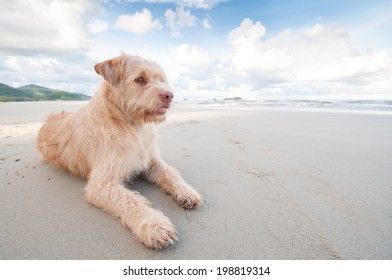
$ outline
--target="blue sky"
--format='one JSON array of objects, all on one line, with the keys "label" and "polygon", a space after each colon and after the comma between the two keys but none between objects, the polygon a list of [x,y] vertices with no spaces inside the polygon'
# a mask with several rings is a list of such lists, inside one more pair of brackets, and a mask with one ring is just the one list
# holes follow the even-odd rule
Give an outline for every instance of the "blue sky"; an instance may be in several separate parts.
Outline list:
[{"label": "blue sky", "polygon": [[118,55],[121,51],[157,61],[167,72],[171,85],[175,88],[178,98],[205,99],[239,96],[255,99],[270,98],[339,98],[392,99],[392,8],[392,1],[334,0],[311,1],[307,0],[244,1],[234,0],[123,0],[103,1],[81,0],[70,1],[54,0],[16,0],[3,2],[0,14],[0,81],[16,87],[32,83],[60,89],[93,94],[101,79],[92,69],[95,63]]}]

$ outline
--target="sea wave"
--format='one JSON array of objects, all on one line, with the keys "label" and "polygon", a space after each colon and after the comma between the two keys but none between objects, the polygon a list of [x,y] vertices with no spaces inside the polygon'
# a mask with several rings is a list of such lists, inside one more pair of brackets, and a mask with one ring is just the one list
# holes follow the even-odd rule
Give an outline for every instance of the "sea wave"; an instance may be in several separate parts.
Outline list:
[{"label": "sea wave", "polygon": [[320,111],[350,112],[382,114],[392,114],[392,100],[246,100],[239,98],[235,98],[233,99],[224,99],[220,100],[216,99],[212,100],[184,100],[176,103],[176,108],[197,108],[220,109],[266,109],[270,108],[279,109],[305,110]]}]

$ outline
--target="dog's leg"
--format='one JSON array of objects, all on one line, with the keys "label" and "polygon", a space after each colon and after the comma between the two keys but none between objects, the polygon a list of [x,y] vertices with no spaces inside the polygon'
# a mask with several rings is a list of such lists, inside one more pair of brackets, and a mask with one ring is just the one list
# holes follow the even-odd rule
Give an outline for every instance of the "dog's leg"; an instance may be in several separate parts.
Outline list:
[{"label": "dog's leg", "polygon": [[85,200],[89,203],[108,212],[121,220],[122,224],[130,229],[142,243],[151,248],[158,249],[164,248],[173,243],[176,238],[176,232],[175,228],[168,218],[158,211],[150,207],[149,201],[139,194],[126,189],[121,181],[102,178],[91,178],[86,187]]},{"label": "dog's leg", "polygon": [[165,191],[171,194],[178,203],[183,207],[189,209],[199,206],[202,202],[201,197],[195,189],[186,183],[179,172],[174,168],[168,165],[160,159],[156,159],[151,165],[148,171],[145,175],[147,179],[154,183],[158,185]]}]

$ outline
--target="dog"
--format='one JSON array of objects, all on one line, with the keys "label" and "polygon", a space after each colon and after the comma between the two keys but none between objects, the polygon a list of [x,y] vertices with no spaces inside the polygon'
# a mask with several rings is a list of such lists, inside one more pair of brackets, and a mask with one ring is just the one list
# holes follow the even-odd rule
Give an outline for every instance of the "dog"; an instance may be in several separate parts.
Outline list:
[{"label": "dog", "polygon": [[126,188],[126,182],[140,174],[150,182],[159,186],[168,193],[184,208],[191,209],[201,205],[202,199],[198,192],[184,181],[180,173],[162,160],[157,142],[156,125],[166,120],[167,113],[172,106],[173,92],[162,69],[157,63],[124,53],[119,56],[96,64],[93,69],[104,79],[99,89],[86,106],[74,113],[64,112],[49,115],[38,133],[37,147],[45,161],[69,172],[74,175],[87,179],[85,190],[85,201],[117,217],[125,227],[129,228],[138,239],[149,248],[160,249],[167,247],[177,239],[176,229],[169,219],[161,212],[152,208],[150,202],[138,193]]}]

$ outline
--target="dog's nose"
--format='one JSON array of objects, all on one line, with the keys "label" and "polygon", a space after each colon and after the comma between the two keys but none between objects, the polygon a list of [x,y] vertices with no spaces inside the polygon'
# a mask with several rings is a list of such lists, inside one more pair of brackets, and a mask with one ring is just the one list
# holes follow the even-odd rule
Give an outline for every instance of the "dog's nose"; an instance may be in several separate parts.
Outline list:
[{"label": "dog's nose", "polygon": [[164,91],[160,93],[161,99],[165,102],[170,103],[173,98],[173,93],[169,91]]}]

